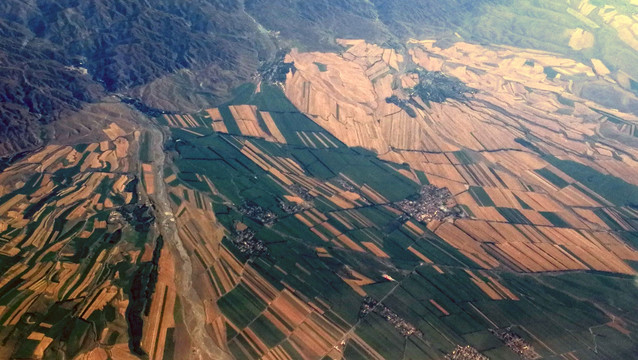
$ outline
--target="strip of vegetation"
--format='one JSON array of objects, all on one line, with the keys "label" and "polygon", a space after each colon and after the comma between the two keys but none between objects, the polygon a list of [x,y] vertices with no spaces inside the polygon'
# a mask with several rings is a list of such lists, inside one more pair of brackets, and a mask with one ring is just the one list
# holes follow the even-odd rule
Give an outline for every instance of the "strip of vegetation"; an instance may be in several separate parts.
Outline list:
[{"label": "strip of vegetation", "polygon": [[569,183],[548,169],[546,168],[542,168],[534,171],[544,178],[549,181],[556,186],[560,188],[568,187]]},{"label": "strip of vegetation", "polygon": [[163,248],[163,239],[160,235],[156,241],[156,246],[153,252],[152,260],[141,264],[138,269],[132,280],[129,292],[129,305],[126,311],[126,319],[129,326],[129,349],[134,353],[138,355],[145,355],[144,351],[141,347],[141,343],[143,328],[142,312],[147,317],[150,312],[150,307],[152,298],[158,278],[159,262],[162,246]]},{"label": "strip of vegetation", "polygon": [[638,186],[629,183],[617,177],[601,173],[592,168],[570,160],[562,160],[550,155],[545,155],[544,159],[557,168],[597,193],[612,203],[618,206],[638,206]]},{"label": "strip of vegetation", "polygon": [[525,147],[534,152],[541,154],[542,152],[539,148],[530,142],[522,138],[516,138],[515,141],[516,142],[521,145]]}]

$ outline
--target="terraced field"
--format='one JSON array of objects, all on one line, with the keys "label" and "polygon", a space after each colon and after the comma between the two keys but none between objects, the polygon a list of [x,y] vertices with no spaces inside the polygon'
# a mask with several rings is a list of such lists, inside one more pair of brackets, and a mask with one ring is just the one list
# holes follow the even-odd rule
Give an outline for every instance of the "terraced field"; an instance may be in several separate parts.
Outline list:
[{"label": "terraced field", "polygon": [[[138,153],[144,135],[131,124],[124,122],[110,122],[103,129],[102,141],[71,146],[49,145],[10,164],[0,175],[0,267],[0,336],[3,356],[15,358],[40,358],[62,354],[70,358],[88,351],[94,356],[120,358],[124,354],[142,354],[154,348],[154,324],[146,320],[150,313],[155,314],[156,301],[150,302],[153,293],[165,296],[174,279],[160,276],[157,282],[158,266],[164,268],[173,266],[154,225],[154,216],[140,182],[140,165]],[[152,188],[152,184],[144,176],[145,188]],[[172,304],[169,296],[169,312],[172,320]]]}]

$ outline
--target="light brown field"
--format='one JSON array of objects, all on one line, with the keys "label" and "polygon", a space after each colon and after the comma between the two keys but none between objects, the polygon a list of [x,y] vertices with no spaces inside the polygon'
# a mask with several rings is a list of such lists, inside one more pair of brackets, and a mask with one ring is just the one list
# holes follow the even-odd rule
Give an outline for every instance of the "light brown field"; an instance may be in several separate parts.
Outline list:
[{"label": "light brown field", "polygon": [[142,174],[146,191],[149,194],[153,194],[155,190],[155,178],[152,165],[150,164],[142,164]]},{"label": "light brown field", "polygon": [[[389,64],[375,62],[385,51],[362,41],[345,41],[350,48],[341,55],[332,54],[291,52],[287,59],[295,62],[297,71],[288,75],[285,91],[289,99],[319,125],[350,146],[362,146],[375,151],[384,159],[399,163],[407,162],[414,168],[423,171],[433,185],[450,188],[458,203],[467,206],[476,218],[491,222],[457,221],[456,225],[472,237],[452,236],[450,225],[435,226],[438,235],[488,268],[499,263],[478,246],[468,247],[469,243],[495,242],[497,251],[511,264],[527,271],[552,271],[567,268],[582,268],[581,262],[551,248],[540,249],[528,243],[548,241],[567,246],[573,236],[557,231],[546,231],[552,224],[538,212],[553,212],[575,229],[606,229],[605,223],[585,207],[608,206],[605,202],[591,192],[584,193],[573,186],[559,189],[534,171],[545,167],[569,183],[576,182],[513,140],[525,136],[523,129],[546,141],[535,145],[552,155],[582,163],[631,182],[638,178],[638,164],[614,157],[614,147],[632,151],[612,140],[612,147],[595,142],[589,145],[583,140],[596,134],[599,115],[590,108],[601,109],[633,122],[634,117],[581,99],[572,93],[569,83],[560,79],[548,79],[542,70],[549,65],[561,74],[606,75],[604,64],[592,60],[593,67],[552,54],[509,47],[485,47],[459,42],[446,49],[436,47],[433,42],[414,42],[409,53],[415,63],[430,71],[442,71],[481,91],[469,97],[468,104],[451,100],[441,103],[430,103],[424,110],[416,109],[416,118],[412,118],[395,106],[383,100],[390,95],[403,96],[400,90],[391,90],[394,76],[405,86],[413,86],[419,80],[412,75],[392,75],[384,70]],[[535,226],[505,224],[506,220],[495,208],[478,206],[466,191],[468,185],[482,186],[497,206],[516,209]],[[463,164],[451,152],[463,148],[480,153],[478,163]],[[573,33],[572,46],[589,47],[589,33],[578,30]],[[618,264],[607,266],[590,258],[589,265],[596,269],[615,269],[624,273],[629,269]],[[363,186],[363,194],[374,203],[381,203],[382,199]],[[570,110],[556,99],[559,94],[576,103]],[[600,159],[597,163],[576,154],[591,154],[594,150]],[[313,62],[327,64],[327,72],[320,72]],[[305,138],[306,143],[316,146],[318,142]],[[347,205],[334,200],[341,208]],[[532,208],[526,210],[521,202]]]},{"label": "light brown field", "polygon": [[580,28],[577,28],[572,31],[570,35],[569,46],[573,49],[578,51],[584,49],[590,48],[594,45],[595,39],[594,35],[590,32],[584,30]]},{"label": "light brown field", "polygon": [[118,124],[113,122],[112,124],[111,122],[107,128],[103,130],[105,134],[109,137],[110,140],[114,140],[125,135],[126,135],[126,133]]}]

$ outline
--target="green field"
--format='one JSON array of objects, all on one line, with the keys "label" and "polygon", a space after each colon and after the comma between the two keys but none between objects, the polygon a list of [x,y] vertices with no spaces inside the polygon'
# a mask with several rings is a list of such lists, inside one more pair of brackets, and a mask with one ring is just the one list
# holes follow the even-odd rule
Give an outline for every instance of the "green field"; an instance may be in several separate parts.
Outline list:
[{"label": "green field", "polygon": [[470,187],[469,192],[477,203],[481,206],[488,207],[494,207],[495,205],[494,203],[487,193],[483,188],[479,187]]},{"label": "green field", "polygon": [[569,224],[564,220],[556,213],[550,212],[540,212],[540,214],[553,224],[552,225],[559,227],[569,227]]},{"label": "green field", "polygon": [[535,171],[544,178],[549,181],[556,186],[560,188],[563,188],[569,185],[569,183],[563,179],[546,168],[536,170]]},{"label": "green field", "polygon": [[557,168],[597,193],[610,202],[618,206],[638,204],[638,186],[628,183],[621,179],[614,176],[601,173],[591,168],[576,162],[568,160],[561,160],[552,156],[544,156],[545,159]]},{"label": "green field", "polygon": [[241,329],[245,327],[258,317],[261,312],[265,309],[266,304],[259,300],[257,296],[246,287],[241,284],[219,299],[218,305],[223,314],[239,328]]},{"label": "green field", "polygon": [[531,223],[519,210],[512,208],[507,208],[497,207],[498,212],[510,223],[517,224],[526,224],[531,225]]}]

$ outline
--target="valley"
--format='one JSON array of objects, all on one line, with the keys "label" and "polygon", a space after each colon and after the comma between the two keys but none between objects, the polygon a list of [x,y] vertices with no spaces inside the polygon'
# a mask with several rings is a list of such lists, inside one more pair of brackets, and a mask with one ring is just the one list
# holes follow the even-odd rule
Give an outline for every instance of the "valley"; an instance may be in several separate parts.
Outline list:
[{"label": "valley", "polygon": [[557,359],[574,360],[631,358],[637,351],[638,191],[638,3],[612,0],[519,1],[414,0],[408,4],[386,1],[201,1],[190,5],[169,0],[136,1],[109,6],[80,0],[57,3],[10,1],[0,6],[0,100],[0,359],[335,359]]}]

